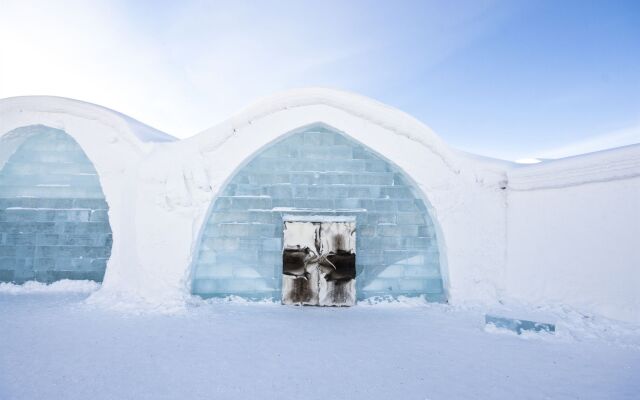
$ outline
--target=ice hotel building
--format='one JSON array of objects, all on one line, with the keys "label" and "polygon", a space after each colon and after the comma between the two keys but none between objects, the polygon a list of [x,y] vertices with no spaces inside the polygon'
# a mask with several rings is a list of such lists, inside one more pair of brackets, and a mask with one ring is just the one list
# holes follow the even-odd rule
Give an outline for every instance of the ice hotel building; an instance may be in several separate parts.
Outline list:
[{"label": "ice hotel building", "polygon": [[451,148],[426,126],[403,112],[353,94],[321,89],[306,89],[283,93],[256,103],[220,125],[185,140],[178,140],[114,111],[74,100],[48,97],[23,97],[0,100],[0,281],[19,283],[31,280],[88,279],[104,282],[95,296],[151,304],[184,304],[191,296],[212,297],[235,295],[250,299],[274,298],[292,304],[351,305],[373,296],[422,296],[433,302],[497,301],[511,297],[531,304],[559,303],[618,319],[640,322],[640,145],[522,166],[469,154]]}]

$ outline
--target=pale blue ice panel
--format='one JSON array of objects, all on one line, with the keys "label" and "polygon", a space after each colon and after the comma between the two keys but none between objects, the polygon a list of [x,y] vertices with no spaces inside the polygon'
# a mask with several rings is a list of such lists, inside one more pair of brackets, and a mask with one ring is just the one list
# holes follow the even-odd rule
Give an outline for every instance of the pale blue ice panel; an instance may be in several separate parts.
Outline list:
[{"label": "pale blue ice panel", "polygon": [[523,331],[540,332],[546,332],[551,333],[555,332],[555,324],[531,321],[530,320],[518,319],[513,318],[496,316],[487,314],[485,317],[485,323],[488,325],[492,325],[498,328],[510,330],[520,335]]},{"label": "pale blue ice panel", "polygon": [[95,168],[75,140],[63,131],[41,126],[32,126],[14,130],[10,135],[25,138],[0,171],[0,281],[21,283],[31,279],[47,283],[62,279],[86,279],[102,281],[107,261],[111,253],[112,235],[108,219],[108,209]]}]

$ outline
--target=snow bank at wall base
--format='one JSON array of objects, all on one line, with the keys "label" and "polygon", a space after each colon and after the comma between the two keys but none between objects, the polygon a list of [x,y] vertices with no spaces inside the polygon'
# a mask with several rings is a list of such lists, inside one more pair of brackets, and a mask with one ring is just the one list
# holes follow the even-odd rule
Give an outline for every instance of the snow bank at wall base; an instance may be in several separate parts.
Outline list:
[{"label": "snow bank at wall base", "polygon": [[303,127],[322,123],[362,143],[402,169],[429,202],[441,246],[441,262],[448,300],[452,305],[470,302],[489,304],[512,298],[533,303],[553,302],[618,319],[640,322],[640,256],[638,244],[640,217],[640,145],[526,166],[472,155],[450,148],[430,129],[407,114],[358,95],[326,89],[302,89],[279,94],[259,102],[217,126],[185,140],[180,141],[111,110],[73,100],[51,97],[23,97],[0,100],[0,166],[9,157],[18,142],[6,135],[21,126],[43,125],[63,130],[76,140],[96,167],[109,209],[109,218],[113,233],[113,245],[102,287],[92,295],[91,302],[110,306],[176,309],[190,302],[191,262],[209,205],[232,175],[255,154],[280,137]]},{"label": "snow bank at wall base", "polygon": [[48,284],[32,281],[19,285],[4,282],[0,283],[0,293],[13,294],[25,294],[44,293],[48,294],[57,293],[92,293],[96,291],[100,288],[99,284],[93,281],[85,280],[72,280],[64,279]]}]

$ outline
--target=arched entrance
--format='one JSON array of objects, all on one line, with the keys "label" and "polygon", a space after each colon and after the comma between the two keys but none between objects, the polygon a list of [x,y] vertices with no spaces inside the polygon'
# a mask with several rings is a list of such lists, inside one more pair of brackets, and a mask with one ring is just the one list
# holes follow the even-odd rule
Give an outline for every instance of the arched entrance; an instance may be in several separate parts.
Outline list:
[{"label": "arched entrance", "polygon": [[61,130],[38,125],[15,129],[3,138],[19,143],[0,169],[0,281],[18,283],[34,280],[47,283],[62,279],[84,279],[102,281],[112,246],[112,235],[108,217],[108,208],[95,168],[82,149],[72,137]]},{"label": "arched entrance", "polygon": [[281,297],[283,262],[283,220],[302,217],[348,217],[355,220],[356,290],[358,299],[382,295],[425,295],[430,301],[446,301],[440,262],[440,253],[436,231],[425,200],[402,170],[364,145],[325,125],[317,124],[289,134],[259,151],[231,177],[211,206],[200,236],[192,267],[192,293],[205,297],[236,295],[250,298]]}]

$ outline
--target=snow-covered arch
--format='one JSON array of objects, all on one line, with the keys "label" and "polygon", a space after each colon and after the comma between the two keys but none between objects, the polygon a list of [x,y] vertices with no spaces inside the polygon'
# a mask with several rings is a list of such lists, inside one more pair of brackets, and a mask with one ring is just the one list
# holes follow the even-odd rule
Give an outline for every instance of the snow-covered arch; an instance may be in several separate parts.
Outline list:
[{"label": "snow-covered arch", "polygon": [[[494,238],[504,236],[504,164],[467,155],[451,149],[427,127],[407,114],[360,96],[332,90],[306,89],[286,93],[267,98],[217,126],[185,140],[156,145],[141,157],[134,174],[124,181],[134,185],[126,193],[129,211],[126,223],[128,237],[126,262],[111,263],[102,288],[92,299],[112,302],[130,296],[151,304],[180,306],[191,293],[192,276],[190,267],[196,258],[199,237],[213,199],[220,195],[226,183],[252,156],[289,133],[308,126],[326,125],[363,145],[404,172],[420,194],[429,199],[431,216],[437,233],[441,259],[440,267],[447,300],[481,298],[494,299],[503,275],[505,250],[503,241]],[[117,239],[114,228],[114,254]]]},{"label": "snow-covered arch", "polygon": [[445,301],[446,297],[441,265],[445,266],[442,241],[438,237],[436,224],[429,212],[431,206],[411,178],[396,166],[361,143],[325,124],[317,123],[287,133],[251,156],[229,177],[210,207],[199,237],[192,268],[192,292],[204,297],[234,295],[249,297],[279,297],[282,278],[282,225],[284,216],[353,217],[357,224],[356,245],[357,292],[359,298],[383,295],[423,295],[433,301]]},{"label": "snow-covered arch", "polygon": [[[159,143],[169,142],[175,139],[124,115],[100,106],[80,101],[50,96],[30,96],[0,99],[0,167],[4,165],[28,137],[29,127],[36,127],[63,132],[73,140],[90,161],[97,174],[98,181],[109,209],[108,218],[112,233],[111,255],[108,262],[107,272],[104,278],[104,283],[116,280],[119,268],[111,268],[115,265],[133,265],[137,256],[135,245],[136,232],[132,231],[134,224],[130,223],[136,211],[131,199],[135,197],[137,168],[141,160]],[[115,274],[111,274],[110,270],[115,270]]]},{"label": "snow-covered arch", "polygon": [[[164,191],[172,206],[188,204],[191,211],[197,203],[198,214],[190,226],[192,240],[183,244],[188,247],[188,266],[197,256],[199,236],[213,198],[218,195],[230,178],[254,154],[280,138],[303,127],[321,124],[331,127],[367,147],[405,172],[415,185],[429,200],[441,248],[443,277],[448,299],[477,298],[495,298],[504,272],[505,244],[493,238],[505,236],[504,193],[506,163],[469,155],[450,148],[426,126],[405,113],[364,97],[343,92],[323,89],[306,89],[287,92],[264,99],[217,126],[176,144],[181,154],[180,171],[171,172],[166,183],[170,189]],[[187,269],[174,279],[190,289],[191,270]],[[161,261],[158,255],[148,267],[157,266]],[[185,242],[176,234],[172,243]],[[169,292],[165,279],[163,283],[165,293]],[[175,214],[170,219],[176,227]]]}]

